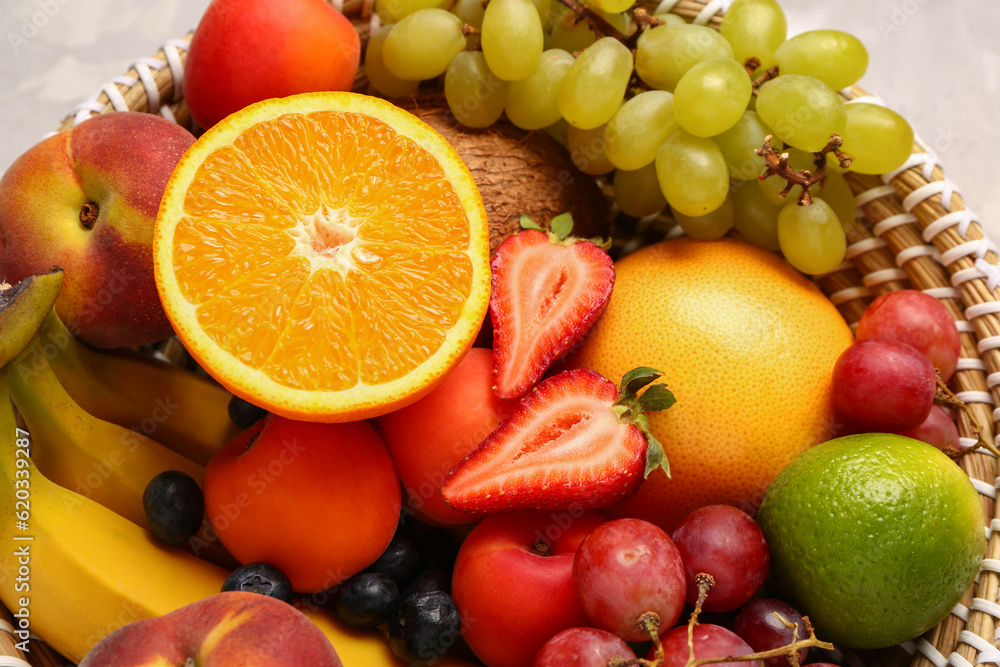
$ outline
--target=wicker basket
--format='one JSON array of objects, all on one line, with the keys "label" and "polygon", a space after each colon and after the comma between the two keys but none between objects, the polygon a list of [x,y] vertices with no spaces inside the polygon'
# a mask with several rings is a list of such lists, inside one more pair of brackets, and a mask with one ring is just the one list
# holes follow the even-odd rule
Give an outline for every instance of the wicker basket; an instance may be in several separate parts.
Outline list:
[{"label": "wicker basket", "polygon": [[[969,407],[987,442],[994,442],[1000,399],[1000,275],[997,252],[930,150],[917,139],[910,159],[899,169],[882,177],[846,174],[858,206],[857,223],[849,230],[846,260],[832,271],[813,279],[853,328],[870,300],[883,293],[906,288],[921,289],[941,300],[955,318],[962,340],[961,360],[949,386]],[[950,615],[926,635],[888,651],[846,655],[847,663],[941,667],[970,667],[983,661],[1000,665],[1000,651],[993,647],[1000,617],[1000,538],[996,499],[998,476],[996,457],[981,449],[962,458],[960,463],[981,495],[988,544],[979,577]],[[62,131],[93,115],[113,111],[134,110],[158,113],[190,128],[192,123],[179,91],[188,37],[169,41],[155,56],[138,60],[126,74],[103,85],[93,97],[76,108],[58,127]],[[637,220],[620,217],[615,231],[616,249],[620,254],[680,232],[671,219],[663,215]],[[16,650],[6,631],[11,615],[0,605],[0,665],[69,665],[37,639],[26,657]],[[692,22],[718,28],[722,18],[723,0],[665,0],[673,12]],[[369,33],[377,24],[370,0],[334,0],[333,4],[351,18],[365,45]],[[957,421],[965,448],[977,443],[974,425],[961,413]],[[855,86],[844,97],[879,103],[877,99]],[[368,86],[362,67],[353,89],[364,92]]]}]

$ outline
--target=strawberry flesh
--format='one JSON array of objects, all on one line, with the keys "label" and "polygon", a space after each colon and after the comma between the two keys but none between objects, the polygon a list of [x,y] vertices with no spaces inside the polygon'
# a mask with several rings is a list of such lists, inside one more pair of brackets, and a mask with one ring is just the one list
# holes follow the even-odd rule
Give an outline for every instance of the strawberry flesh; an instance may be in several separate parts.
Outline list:
[{"label": "strawberry flesh", "polygon": [[456,509],[480,513],[530,508],[542,509],[597,508],[612,505],[632,495],[644,480],[647,461],[647,437],[642,428],[626,419],[614,409],[620,396],[615,384],[588,368],[562,372],[543,381],[516,406],[506,420],[449,474],[442,488],[443,500]]},{"label": "strawberry flesh", "polygon": [[537,382],[552,363],[563,356],[581,341],[603,311],[610,297],[614,279],[614,265],[608,253],[591,241],[572,238],[561,240],[551,233],[530,229],[507,238],[497,250],[492,263],[492,288],[490,310],[494,331],[494,390],[500,398],[509,399],[521,396]]}]

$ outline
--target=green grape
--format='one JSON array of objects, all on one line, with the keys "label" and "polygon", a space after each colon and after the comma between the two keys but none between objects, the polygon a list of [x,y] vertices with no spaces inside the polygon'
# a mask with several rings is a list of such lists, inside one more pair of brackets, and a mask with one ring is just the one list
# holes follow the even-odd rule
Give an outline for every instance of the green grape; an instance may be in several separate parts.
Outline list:
[{"label": "green grape", "polygon": [[658,213],[663,210],[667,203],[660,188],[656,172],[655,163],[651,163],[637,170],[629,170],[619,169],[615,171],[613,181],[614,199],[621,211],[627,215],[639,218]]},{"label": "green grape", "polygon": [[455,56],[445,73],[444,92],[449,108],[459,122],[468,127],[479,128],[488,127],[497,121],[503,112],[507,91],[507,83],[499,79],[489,70],[482,52],[464,51]]},{"label": "green grape", "polygon": [[693,217],[705,215],[720,207],[726,199],[729,189],[729,175],[722,152],[712,139],[697,137],[679,129],[669,136],[659,148],[655,162],[658,179],[663,193],[674,212]]},{"label": "green grape", "polygon": [[794,202],[786,204],[778,214],[778,237],[781,251],[785,257],[796,269],[808,274],[822,274],[832,270],[844,260],[846,249],[846,236],[840,221],[832,208],[823,199],[813,199],[812,203],[803,207]]},{"label": "green grape", "polygon": [[528,76],[538,65],[544,46],[544,32],[538,10],[530,0],[490,0],[483,17],[481,40],[482,51],[491,70],[498,78],[508,81],[515,81]]},{"label": "green grape", "polygon": [[669,12],[660,13],[654,14],[654,18],[658,19],[663,22],[664,25],[687,25],[687,22],[679,15]]},{"label": "green grape", "polygon": [[660,144],[679,127],[673,115],[673,95],[667,91],[652,90],[640,93],[624,103],[608,123],[605,130],[606,152],[609,160],[619,169],[636,170],[654,161]]},{"label": "green grape", "polygon": [[[756,154],[755,150],[762,148],[765,137],[773,133],[761,120],[757,112],[748,110],[744,112],[733,127],[714,137],[714,139],[722,151],[732,178],[745,181],[756,180],[763,170],[765,163],[764,157]],[[781,142],[772,138],[771,147],[781,150]]]},{"label": "green grape", "polygon": [[550,28],[555,12],[552,6],[553,2],[558,2],[558,0],[531,0],[535,6],[543,27],[543,31],[547,32]]},{"label": "green grape", "polygon": [[754,182],[746,182],[730,195],[733,205],[733,225],[735,229],[742,237],[755,246],[771,251],[779,250],[777,226],[778,217],[781,207],[774,204],[768,200]]},{"label": "green grape", "polygon": [[724,15],[719,31],[732,47],[734,59],[742,65],[753,56],[760,60],[762,70],[774,64],[774,52],[785,40],[787,33],[787,22],[783,11],[777,0],[735,0]]},{"label": "green grape", "polygon": [[389,24],[398,22],[403,18],[421,9],[430,8],[445,8],[448,4],[448,0],[377,0],[376,5],[376,12],[383,24]]},{"label": "green grape", "polygon": [[608,173],[614,170],[614,166],[607,157],[605,150],[606,145],[603,136],[605,125],[590,129],[582,129],[571,124],[568,126],[567,143],[571,158],[576,165],[582,172],[592,175],[599,175]]},{"label": "green grape", "polygon": [[563,119],[561,118],[551,125],[541,128],[544,132],[555,140],[559,144],[568,149],[569,143],[568,135],[570,125]]},{"label": "green grape", "polygon": [[560,49],[550,49],[543,52],[538,66],[528,77],[509,83],[505,110],[508,118],[515,126],[528,130],[540,129],[550,125],[562,118],[558,106],[558,92],[564,78],[575,60],[571,54]]},{"label": "green grape", "polygon": [[847,114],[846,127],[842,132],[843,142],[842,150],[852,158],[850,169],[858,173],[869,174],[881,174],[891,172],[903,164],[912,152],[914,140],[914,134],[910,125],[902,116],[888,108],[872,104],[859,102],[847,105]]},{"label": "green grape", "polygon": [[734,219],[734,208],[732,198],[728,196],[723,203],[715,210],[701,216],[687,216],[676,210],[673,211],[675,219],[687,235],[696,239],[705,240],[714,240],[722,237],[733,227]]},{"label": "green grape", "polygon": [[650,87],[672,92],[683,75],[697,63],[714,58],[732,58],[733,52],[728,42],[716,31],[705,26],[684,24],[658,26],[643,32],[638,39],[635,56],[635,70],[639,77]]},{"label": "green grape", "polygon": [[[575,14],[568,8],[560,3],[552,13],[551,33],[547,44],[548,48],[558,48],[571,53],[581,52],[595,42],[598,38],[587,20],[575,21]],[[629,17],[626,13],[614,14],[605,13],[598,10],[592,10],[624,34],[629,34]]]},{"label": "green grape", "polygon": [[463,23],[477,29],[481,29],[485,8],[482,0],[458,0],[451,11],[463,21]]},{"label": "green grape", "polygon": [[593,4],[599,9],[604,12],[611,13],[619,13],[624,12],[630,8],[635,4],[635,0],[593,0]]},{"label": "green grape", "polygon": [[826,146],[832,134],[843,134],[846,124],[846,110],[842,99],[821,81],[813,77],[797,74],[789,74],[780,76],[763,84],[758,92],[756,110],[761,118],[785,144],[813,152],[819,152]]},{"label": "green grape", "polygon": [[800,74],[812,76],[822,81],[833,90],[841,90],[854,84],[865,74],[868,64],[868,54],[863,44],[856,38],[848,33],[837,30],[824,29],[805,32],[792,37],[778,47],[774,53],[774,59],[779,68],[781,74]]},{"label": "green grape", "polygon": [[561,114],[570,124],[583,129],[592,129],[607,123],[621,106],[632,71],[632,55],[629,49],[614,37],[604,37],[585,49],[578,57],[565,76],[558,94],[558,106]]},{"label": "green grape", "polygon": [[365,54],[364,66],[367,77],[372,87],[380,94],[388,98],[404,97],[415,92],[419,85],[419,81],[409,81],[400,79],[389,72],[384,63],[382,55],[382,46],[393,25],[382,26],[375,34],[370,37]]},{"label": "green grape", "polygon": [[690,68],[679,81],[674,92],[674,112],[678,124],[689,133],[702,137],[712,137],[732,128],[740,119],[752,95],[752,83],[745,69],[730,58],[715,58],[698,63]]},{"label": "green grape", "polygon": [[452,59],[467,47],[461,19],[446,10],[435,8],[419,10],[405,17],[393,26],[383,43],[382,56],[386,68],[397,78],[417,81],[433,78],[445,72]]},{"label": "green grape", "polygon": [[[779,206],[783,206],[789,202],[797,201],[802,192],[801,186],[795,185],[784,198],[780,196],[781,191],[787,186],[788,181],[777,175],[772,175],[764,180],[758,182],[758,186],[765,198],[773,204]],[[815,159],[812,153],[795,149],[789,149],[785,151],[789,156],[788,167],[797,172],[807,170],[811,172],[815,170]]]},{"label": "green grape", "polygon": [[828,161],[823,187],[813,186],[810,191],[813,196],[823,199],[833,208],[845,231],[854,225],[857,217],[857,209],[854,196],[849,185],[841,174],[830,170]]}]

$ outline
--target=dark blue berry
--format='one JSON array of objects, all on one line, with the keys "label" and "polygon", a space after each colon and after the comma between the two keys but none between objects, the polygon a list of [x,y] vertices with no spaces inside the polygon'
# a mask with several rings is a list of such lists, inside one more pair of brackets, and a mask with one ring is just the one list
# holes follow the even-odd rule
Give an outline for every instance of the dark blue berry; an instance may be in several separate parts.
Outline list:
[{"label": "dark blue berry", "polygon": [[422,558],[414,540],[401,535],[395,535],[385,550],[373,564],[364,571],[384,574],[393,579],[401,590],[407,586],[423,569]]},{"label": "dark blue berry", "polygon": [[252,562],[238,568],[229,575],[222,586],[222,591],[243,591],[261,594],[281,600],[290,604],[292,600],[292,585],[287,575],[275,566],[265,562]]},{"label": "dark blue berry", "polygon": [[265,409],[258,407],[234,395],[230,400],[228,406],[228,413],[232,422],[241,429],[248,429],[266,416],[267,412]]},{"label": "dark blue berry", "polygon": [[443,570],[426,570],[418,575],[407,587],[402,593],[402,597],[407,597],[412,594],[422,592],[439,591],[450,594],[451,586],[451,575]]},{"label": "dark blue berry", "polygon": [[331,607],[342,621],[352,627],[363,628],[374,627],[388,620],[398,604],[400,599],[399,589],[394,581],[384,573],[363,572],[346,580],[331,593]]},{"label": "dark blue berry", "polygon": [[190,475],[180,471],[166,471],[157,475],[147,484],[143,494],[143,508],[149,523],[151,532],[160,540],[169,544],[178,544],[196,535],[202,525],[204,513],[204,496],[198,484]]},{"label": "dark blue berry", "polygon": [[428,665],[447,652],[459,637],[461,629],[461,621],[456,605],[450,596],[440,590],[412,594],[402,600],[391,617],[389,625],[390,646],[394,654],[402,660],[412,665]]}]

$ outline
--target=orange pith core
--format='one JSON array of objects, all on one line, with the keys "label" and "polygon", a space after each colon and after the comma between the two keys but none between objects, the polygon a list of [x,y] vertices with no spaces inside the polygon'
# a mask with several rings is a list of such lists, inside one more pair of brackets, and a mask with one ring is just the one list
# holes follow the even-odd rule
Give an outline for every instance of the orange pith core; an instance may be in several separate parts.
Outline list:
[{"label": "orange pith core", "polygon": [[470,243],[469,222],[459,197],[432,154],[379,119],[352,112],[320,111],[288,114],[256,124],[203,161],[188,188],[172,242],[174,270],[182,297],[193,306],[199,325],[219,347],[280,384],[294,389],[339,391],[359,385],[383,384],[406,375],[438,349],[459,317],[471,291],[473,267],[467,252]]}]

